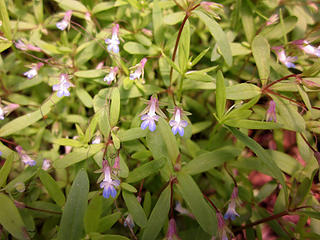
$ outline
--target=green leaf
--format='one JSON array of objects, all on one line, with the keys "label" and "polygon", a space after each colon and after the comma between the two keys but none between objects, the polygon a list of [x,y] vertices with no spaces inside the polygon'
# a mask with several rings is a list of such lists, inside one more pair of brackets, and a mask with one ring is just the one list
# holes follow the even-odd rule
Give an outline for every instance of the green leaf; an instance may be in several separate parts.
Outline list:
[{"label": "green leaf", "polygon": [[87,143],[89,142],[92,137],[93,137],[96,130],[98,124],[99,118],[100,117],[99,114],[95,114],[91,120],[89,125],[87,129],[86,130],[83,141],[81,142]]},{"label": "green leaf", "polygon": [[255,35],[255,25],[253,17],[253,12],[251,8],[250,7],[248,0],[243,0],[245,1],[242,1],[241,15],[241,19],[244,31],[246,37],[248,42],[251,43]]},{"label": "green leaf", "polygon": [[137,189],[133,186],[125,182],[122,182],[120,185],[122,189],[123,189],[129,192],[136,193],[137,191]]},{"label": "green leaf", "polygon": [[174,62],[167,56],[162,52],[162,55],[170,66],[175,70],[181,74],[182,74],[182,72],[178,66],[177,66],[175,62]]},{"label": "green leaf", "polygon": [[143,209],[137,199],[135,195],[126,191],[122,191],[122,195],[129,212],[131,215],[135,223],[139,226],[143,228],[147,223],[147,218]]},{"label": "green leaf", "polygon": [[45,171],[41,169],[40,168],[39,175],[40,179],[43,184],[47,190],[52,199],[61,207],[63,207],[65,203],[65,197],[63,193],[55,180]]},{"label": "green leaf", "polygon": [[162,39],[161,32],[160,30],[163,23],[163,16],[162,11],[159,5],[159,0],[154,0],[153,2],[152,15],[153,29],[155,42],[158,44],[160,43]]},{"label": "green leaf", "polygon": [[103,78],[106,74],[107,73],[103,70],[97,69],[93,70],[90,70],[78,71],[73,74],[76,76],[82,78]]},{"label": "green leaf", "polygon": [[89,184],[89,180],[86,171],[82,168],[78,173],[71,187],[67,200],[65,207],[63,211],[60,223],[60,228],[58,234],[58,240],[76,240],[80,239],[82,235],[83,225],[83,221],[88,202]]},{"label": "green leaf", "polygon": [[162,137],[164,142],[165,142],[169,158],[173,164],[174,165],[177,159],[179,154],[179,150],[175,136],[174,136],[168,123],[162,118],[160,118],[158,122],[159,122],[158,126],[158,130],[160,133]]},{"label": "green leaf", "polygon": [[215,150],[211,152],[204,153],[196,157],[185,165],[182,169],[183,172],[188,174],[193,175],[208,171],[213,168],[221,165],[225,162],[233,160],[236,157],[241,153],[240,149],[238,149],[232,146],[233,147],[229,146],[219,149]]},{"label": "green leaf", "polygon": [[73,10],[85,13],[90,11],[79,1],[73,0],[55,0],[59,5],[59,6],[65,10]]},{"label": "green leaf", "polygon": [[11,181],[7,184],[6,188],[6,192],[10,192],[14,190],[17,183],[24,183],[26,182],[34,176],[37,172],[37,167],[29,167],[26,169]]},{"label": "green leaf", "polygon": [[91,235],[90,233],[90,239],[95,240],[128,240],[130,239],[124,236],[118,235],[109,234],[101,235],[96,233],[92,233]]},{"label": "green leaf", "polygon": [[275,40],[275,39],[279,39],[286,35],[293,30],[296,26],[298,19],[297,17],[293,16],[289,16],[283,20],[283,23],[274,24],[267,27],[262,30],[261,33],[265,38]]},{"label": "green leaf", "polygon": [[74,151],[66,155],[62,158],[58,158],[58,159],[54,161],[53,166],[56,168],[65,168],[79,162],[84,160],[92,156],[101,150],[104,146],[104,144],[95,144],[91,145],[86,148],[82,148],[74,149]]},{"label": "green leaf", "polygon": [[149,176],[158,172],[163,166],[165,162],[164,158],[158,158],[160,159],[153,160],[138,167],[130,171],[128,178],[126,180],[127,183],[132,183],[137,182]]},{"label": "green leaf", "polygon": [[13,202],[9,197],[2,193],[0,193],[0,223],[9,233],[13,235],[15,238],[24,240],[25,239],[30,239],[26,230],[26,228],[17,208]]},{"label": "green leaf", "polygon": [[18,160],[18,158],[17,154],[12,153],[6,158],[5,162],[1,168],[0,173],[0,187],[4,186],[6,183],[7,178],[11,170],[13,162]]},{"label": "green leaf", "polygon": [[114,2],[102,2],[95,4],[95,5],[92,10],[92,14],[94,15],[100,12],[102,12],[110,9],[114,7],[115,3],[114,5]]},{"label": "green leaf", "polygon": [[201,11],[196,10],[194,11],[205,25],[206,25],[215,41],[216,41],[219,48],[224,59],[229,66],[233,65],[232,64],[232,54],[230,45],[227,37],[223,30],[222,30],[220,26],[215,20],[211,18]]},{"label": "green leaf", "polygon": [[191,66],[192,66],[196,65],[207,53],[209,51],[210,47],[204,50],[193,60],[192,59]]},{"label": "green leaf", "polygon": [[214,212],[206,202],[198,186],[194,181],[191,176],[180,172],[177,176],[178,180],[178,184],[176,185],[183,198],[187,203],[196,219],[200,225],[203,230],[209,234],[212,235],[217,232],[217,223],[216,218]]},{"label": "green leaf", "polygon": [[156,239],[162,228],[168,215],[170,207],[170,187],[166,187],[161,194],[155,206],[152,211],[147,223],[141,239],[144,240],[152,240]]},{"label": "green leaf", "polygon": [[165,24],[172,25],[174,25],[180,22],[182,22],[182,20],[183,20],[185,16],[185,12],[174,12],[176,13],[171,13],[165,16],[163,20]]},{"label": "green leaf", "polygon": [[119,118],[120,110],[120,93],[118,89],[119,88],[113,88],[111,96],[110,116],[109,120],[110,122],[111,127],[117,126],[116,125],[117,123]]},{"label": "green leaf", "polygon": [[252,51],[248,48],[239,43],[231,43],[232,56],[238,56],[247,55],[251,53]]},{"label": "green leaf", "polygon": [[134,140],[145,137],[146,136],[148,132],[147,130],[143,130],[140,128],[130,128],[132,129],[125,130],[121,130],[118,132],[118,136],[121,142],[131,141]]},{"label": "green leaf", "polygon": [[97,195],[93,198],[92,198],[89,204],[84,217],[84,224],[85,230],[87,234],[92,232],[96,232],[98,230],[101,212],[102,212],[102,197],[99,195]]},{"label": "green leaf", "polygon": [[60,139],[55,139],[54,138],[53,143],[60,145],[65,146],[80,147],[84,144],[76,140],[72,139],[62,138],[58,138]]},{"label": "green leaf", "polygon": [[188,65],[189,61],[190,43],[190,25],[188,20],[187,20],[182,31],[181,36],[179,43],[178,54],[179,65],[182,72],[186,72]]},{"label": "green leaf", "polygon": [[5,36],[8,40],[12,40],[12,37],[10,23],[9,16],[8,14],[6,5],[5,0],[0,0],[0,18],[2,22],[1,30],[2,30]]},{"label": "green leaf", "polygon": [[4,40],[1,40],[0,38],[0,53],[4,51],[10,47],[12,46],[12,42]]},{"label": "green leaf", "polygon": [[119,220],[121,216],[121,212],[115,212],[115,213],[108,215],[100,219],[98,227],[98,232],[104,232],[108,230]]},{"label": "green leaf", "polygon": [[253,120],[243,119],[229,119],[225,121],[224,120],[224,124],[228,125],[228,126],[241,128],[250,129],[276,129],[282,127],[278,123],[272,122],[257,121]]},{"label": "green leaf", "polygon": [[128,41],[130,42],[126,42],[123,47],[125,51],[126,51],[131,54],[137,54],[148,55],[149,51],[142,45],[136,42]]},{"label": "green leaf", "polygon": [[257,86],[253,84],[243,83],[239,84],[226,87],[226,97],[227,99],[236,100],[243,100],[253,98],[261,94],[261,89]]},{"label": "green leaf", "polygon": [[286,202],[287,204],[288,202],[288,192],[284,177],[281,171],[274,161],[266,151],[255,141],[235,128],[231,127],[227,127],[237,139],[243,143],[255,153],[258,157],[265,165],[266,167],[280,183],[281,184],[285,194]]},{"label": "green leaf", "polygon": [[62,98],[57,97],[55,92],[54,94],[49,97],[41,106],[39,109],[31,113],[29,113],[23,116],[16,118],[13,120],[4,125],[0,128],[0,136],[2,137],[10,135],[19,131],[31,125],[39,120],[49,113],[54,105],[58,103]]},{"label": "green leaf", "polygon": [[217,115],[220,120],[223,116],[225,111],[226,103],[226,90],[224,78],[222,73],[220,70],[217,72],[216,83],[216,103]]},{"label": "green leaf", "polygon": [[263,36],[259,35],[257,35],[254,39],[252,43],[252,51],[258,70],[260,79],[262,83],[262,86],[266,84],[270,74],[270,46],[268,42]]},{"label": "green leaf", "polygon": [[43,21],[43,1],[41,0],[33,0],[33,7],[34,13],[38,23],[42,23]]},{"label": "green leaf", "polygon": [[76,88],[76,93],[82,103],[88,108],[92,108],[93,106],[93,100],[89,93],[83,89],[81,88]]}]

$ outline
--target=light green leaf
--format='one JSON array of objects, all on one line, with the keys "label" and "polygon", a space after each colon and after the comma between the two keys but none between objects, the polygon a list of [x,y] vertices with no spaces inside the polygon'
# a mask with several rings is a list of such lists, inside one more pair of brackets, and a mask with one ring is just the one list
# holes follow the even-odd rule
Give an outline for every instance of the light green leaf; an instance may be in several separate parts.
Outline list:
[{"label": "light green leaf", "polygon": [[211,18],[201,11],[196,10],[194,11],[205,25],[206,25],[210,32],[212,36],[216,41],[219,48],[224,59],[229,66],[233,65],[232,64],[232,54],[230,45],[227,37],[223,30],[222,30],[220,26],[215,20]]},{"label": "light green leaf", "polygon": [[251,43],[255,35],[255,25],[253,17],[253,12],[251,8],[250,7],[249,2],[248,0],[244,0],[243,2],[242,0],[241,11],[241,18],[242,24],[244,31],[246,37],[248,42]]},{"label": "light green leaf", "polygon": [[6,183],[7,178],[11,170],[11,169],[13,162],[18,160],[18,155],[13,153],[12,153],[6,158],[5,162],[1,168],[0,173],[0,187],[4,186]]},{"label": "light green leaf", "polygon": [[131,215],[135,223],[139,226],[143,228],[147,223],[147,218],[143,209],[137,199],[135,195],[126,191],[122,191],[122,195],[129,212]]},{"label": "light green leaf", "polygon": [[248,48],[239,43],[231,43],[232,56],[238,56],[247,55],[251,53],[251,50]]},{"label": "light green leaf", "polygon": [[114,127],[117,123],[119,118],[120,110],[120,93],[118,89],[119,88],[113,88],[111,96],[110,116],[110,118],[109,119],[111,127]]},{"label": "light green leaf", "polygon": [[53,166],[56,168],[65,168],[79,162],[84,160],[92,156],[101,150],[104,146],[104,144],[94,144],[92,145],[91,145],[86,148],[82,148],[74,149],[74,151],[66,155],[62,158],[60,158],[54,161]]},{"label": "light green leaf", "polygon": [[131,141],[134,140],[145,137],[146,136],[148,132],[147,130],[143,130],[140,128],[130,128],[132,129],[125,130],[121,130],[118,132],[118,136],[121,142]]},{"label": "light green leaf", "polygon": [[72,139],[62,138],[58,138],[60,139],[55,139],[54,138],[53,143],[60,145],[65,146],[80,147],[84,144],[76,140]]},{"label": "light green leaf", "polygon": [[137,54],[148,55],[149,51],[144,46],[140,44],[135,42],[129,41],[130,42],[126,42],[123,47],[124,47],[124,50],[131,54]]},{"label": "light green leaf", "polygon": [[0,193],[0,223],[4,228],[5,229],[16,238],[21,240],[30,239],[26,230],[26,228],[17,208],[11,199],[6,195],[2,193]]},{"label": "light green leaf", "polygon": [[226,97],[227,99],[236,100],[243,100],[253,98],[261,94],[261,89],[257,86],[253,84],[243,83],[235,85],[234,85],[227,87],[226,88]]},{"label": "light green leaf", "polygon": [[162,228],[168,215],[170,207],[170,187],[166,187],[168,188],[164,189],[159,198],[155,206],[152,211],[147,223],[141,239],[144,240],[152,240],[156,239]]},{"label": "light green leaf", "polygon": [[217,115],[220,120],[223,116],[225,111],[226,103],[226,90],[224,78],[222,73],[220,70],[217,72],[216,83],[216,103]]},{"label": "light green leaf", "polygon": [[204,198],[198,186],[194,181],[191,176],[180,172],[177,176],[178,180],[178,184],[176,185],[183,198],[187,203],[193,214],[203,230],[209,234],[212,235],[217,232],[217,223],[216,218],[214,212],[207,203]]},{"label": "light green leaf", "polygon": [[155,42],[158,44],[162,41],[161,31],[160,30],[163,23],[163,16],[162,11],[159,5],[159,0],[154,0],[156,1],[153,1],[152,15],[153,29]]},{"label": "light green leaf", "polygon": [[81,88],[76,88],[76,93],[79,98],[84,105],[88,108],[92,108],[93,106],[93,100],[89,93],[83,89]]},{"label": "light green leaf", "polygon": [[164,158],[158,158],[160,159],[153,160],[138,167],[131,171],[130,172],[128,177],[126,180],[127,183],[132,183],[137,182],[149,176],[158,172],[163,166],[165,162]]},{"label": "light green leaf", "polygon": [[241,153],[240,149],[235,148],[235,147],[228,146],[213,151],[211,152],[204,153],[196,157],[185,165],[182,169],[183,172],[192,175],[199,174],[199,173],[208,171],[213,168],[221,165],[225,162],[233,160],[236,157]]},{"label": "light green leaf", "polygon": [[54,105],[58,103],[62,98],[57,97],[55,92],[54,94],[49,97],[41,106],[39,109],[33,112],[17,118],[11,121],[0,128],[0,136],[2,137],[10,135],[19,131],[31,125],[39,120],[49,113]]},{"label": "light green leaf", "polygon": [[265,38],[275,40],[275,39],[279,39],[290,32],[294,29],[297,23],[297,17],[293,16],[289,16],[283,20],[283,23],[274,24],[263,29],[263,31],[261,31],[261,36],[262,34]]},{"label": "light green leaf", "polygon": [[250,129],[276,129],[281,127],[281,125],[277,123],[273,122],[269,122],[259,121],[244,119],[229,119],[223,122],[227,125],[229,126],[241,128]]},{"label": "light green leaf", "polygon": [[94,15],[100,12],[102,12],[110,9],[114,7],[114,2],[102,2],[95,4],[95,5],[92,10],[92,14]]},{"label": "light green leaf", "polygon": [[179,42],[178,55],[179,65],[182,72],[186,72],[188,65],[189,60],[190,42],[190,25],[188,20],[187,20],[182,31],[181,37]]},{"label": "light green leaf", "polygon": [[37,167],[29,167],[26,169],[11,181],[7,184],[6,188],[6,192],[10,192],[14,190],[17,183],[24,183],[26,182],[34,176],[37,172]]},{"label": "light green leaf", "polygon": [[89,184],[89,180],[86,171],[82,168],[78,173],[71,187],[67,200],[65,207],[63,211],[60,223],[60,228],[58,234],[58,240],[76,240],[80,239],[82,235],[83,225],[83,220],[87,206],[88,202]]},{"label": "light green leaf", "polygon": [[12,42],[4,40],[0,40],[0,53],[4,51],[10,47],[11,47],[12,43]]},{"label": "light green leaf", "polygon": [[257,35],[254,39],[252,43],[252,51],[258,70],[260,79],[262,83],[262,86],[266,84],[270,74],[270,46],[268,42],[263,36],[259,35]]},{"label": "light green leaf", "polygon": [[90,70],[78,71],[73,74],[76,76],[82,78],[103,78],[106,74],[107,73],[103,70],[97,69],[93,70]]},{"label": "light green leaf", "polygon": [[192,66],[196,65],[207,53],[209,51],[210,47],[206,49],[201,52],[196,58],[192,60],[191,65]]},{"label": "light green leaf", "polygon": [[5,36],[8,40],[12,40],[12,37],[10,23],[9,16],[8,14],[6,5],[5,0],[0,0],[0,18],[2,22],[1,30],[2,30]]},{"label": "light green leaf", "polygon": [[85,13],[90,11],[79,1],[73,0],[55,0],[59,5],[59,6],[65,10],[73,10]]},{"label": "light green leaf", "polygon": [[176,13],[171,13],[165,16],[164,19],[164,23],[168,25],[174,25],[180,22],[182,22],[182,21],[185,16],[185,12],[174,12]]},{"label": "light green leaf", "polygon": [[129,192],[136,193],[137,191],[137,189],[133,186],[125,182],[122,182],[120,185],[122,189],[123,189]]},{"label": "light green leaf", "polygon": [[63,207],[65,202],[65,197],[63,193],[54,179],[45,171],[41,169],[40,169],[39,173],[39,177],[41,181],[47,190],[52,199],[61,207]]}]

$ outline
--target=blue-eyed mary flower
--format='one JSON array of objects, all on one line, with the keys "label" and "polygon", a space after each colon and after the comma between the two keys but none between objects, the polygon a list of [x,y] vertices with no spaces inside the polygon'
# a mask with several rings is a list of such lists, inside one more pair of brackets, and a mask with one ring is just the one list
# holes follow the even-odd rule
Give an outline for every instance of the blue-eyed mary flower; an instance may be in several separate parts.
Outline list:
[{"label": "blue-eyed mary flower", "polygon": [[32,159],[31,158],[30,156],[26,154],[26,153],[20,145],[19,144],[16,148],[16,150],[21,158],[22,162],[26,165],[32,166],[36,165],[36,161]]},{"label": "blue-eyed mary flower", "polygon": [[51,161],[47,159],[44,159],[42,165],[42,169],[46,171],[51,167]]},{"label": "blue-eyed mary flower", "polygon": [[110,166],[105,166],[103,170],[104,175],[104,179],[103,180],[100,184],[100,188],[103,188],[103,197],[108,198],[111,196],[113,198],[115,198],[117,194],[116,187],[118,187],[120,185],[120,181],[118,180],[113,180],[111,176],[111,171]]},{"label": "blue-eyed mary flower", "polygon": [[112,34],[111,39],[109,38],[105,39],[105,43],[108,45],[107,49],[109,52],[113,52],[115,54],[119,53],[119,47],[120,41],[118,36],[119,30],[119,24],[114,24],[113,28],[112,29]]},{"label": "blue-eyed mary flower", "polygon": [[24,51],[30,50],[31,51],[41,52],[41,49],[40,48],[35,46],[31,44],[27,44],[23,41],[25,40],[19,40],[15,42],[15,46],[16,48],[21,50]]},{"label": "blue-eyed mary flower", "polygon": [[188,124],[188,122],[184,120],[182,120],[182,114],[183,112],[181,108],[177,107],[175,107],[173,118],[173,119],[169,121],[170,126],[172,127],[172,131],[175,136],[178,132],[180,136],[183,136],[184,134],[184,129]]},{"label": "blue-eyed mary flower", "polygon": [[272,121],[276,122],[277,118],[276,117],[276,104],[272,99],[269,103],[269,107],[268,107],[266,116],[266,120],[271,122]]},{"label": "blue-eyed mary flower", "polygon": [[236,200],[238,196],[238,189],[236,186],[233,190],[231,197],[230,203],[229,203],[227,211],[224,216],[224,219],[231,219],[232,221],[238,216],[239,218],[239,214],[236,212],[235,207],[236,209]]},{"label": "blue-eyed mary flower", "polygon": [[142,80],[144,79],[144,67],[147,61],[147,58],[144,58],[140,61],[141,62],[130,69],[134,69],[135,70],[131,72],[129,77],[131,81],[132,80],[139,80],[141,76]]},{"label": "blue-eyed mary flower", "polygon": [[107,82],[108,86],[109,85],[113,82],[111,81],[116,81],[116,76],[117,74],[119,69],[117,68],[119,67],[111,67],[110,70],[109,74],[104,77],[106,78],[102,79]]},{"label": "blue-eyed mary flower", "polygon": [[313,46],[306,40],[296,40],[291,43],[295,45],[307,54],[317,56],[315,57],[320,57],[320,49]]},{"label": "blue-eyed mary flower", "polygon": [[28,71],[24,73],[24,77],[25,76],[29,79],[31,79],[37,75],[38,73],[38,71],[44,64],[40,62],[41,63],[37,63],[37,64],[32,66],[32,68]]},{"label": "blue-eyed mary flower", "polygon": [[60,21],[56,23],[56,27],[62,31],[66,29],[68,27],[69,27],[72,14],[72,10],[70,10],[66,12],[64,18]]},{"label": "blue-eyed mary flower", "polygon": [[67,79],[69,78],[68,74],[60,74],[60,79],[58,84],[53,85],[52,89],[54,90],[52,91],[57,91],[57,96],[59,97],[66,96],[70,96],[70,93],[68,89],[74,85]]},{"label": "blue-eyed mary flower", "polygon": [[[5,115],[9,115],[10,113],[18,108],[19,108],[20,105],[19,104],[15,104],[5,101],[1,101],[3,102],[1,103],[0,101],[0,120],[4,120]],[[4,105],[2,104],[3,103],[4,103]]]},{"label": "blue-eyed mary flower", "polygon": [[281,47],[273,47],[273,49],[274,49],[279,61],[283,64],[288,68],[294,68],[295,66],[295,64],[293,62],[297,60],[297,57],[293,57],[287,56],[285,50]]},{"label": "blue-eyed mary flower", "polygon": [[[148,105],[141,114],[143,114],[141,117],[142,122],[141,127],[143,130],[149,127],[149,130],[153,132],[156,128],[156,124],[155,121],[158,121],[160,116],[165,117],[165,116],[162,112],[159,107],[159,102],[157,98],[152,96],[151,97],[147,104],[149,104]],[[155,114],[158,113],[159,115]]]}]

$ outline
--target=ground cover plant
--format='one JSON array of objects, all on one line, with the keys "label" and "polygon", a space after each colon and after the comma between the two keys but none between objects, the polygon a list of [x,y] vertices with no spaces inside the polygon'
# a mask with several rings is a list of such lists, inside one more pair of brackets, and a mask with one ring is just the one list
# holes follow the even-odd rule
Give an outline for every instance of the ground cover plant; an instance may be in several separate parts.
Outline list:
[{"label": "ground cover plant", "polygon": [[193,0],[157,0],[153,1],[123,0],[106,1],[98,0],[62,0],[46,1],[0,0],[0,239],[74,239],[113,240],[136,239],[320,239],[319,171],[320,155],[317,147],[320,130],[320,27],[319,2],[310,0],[223,0],[216,2]]}]

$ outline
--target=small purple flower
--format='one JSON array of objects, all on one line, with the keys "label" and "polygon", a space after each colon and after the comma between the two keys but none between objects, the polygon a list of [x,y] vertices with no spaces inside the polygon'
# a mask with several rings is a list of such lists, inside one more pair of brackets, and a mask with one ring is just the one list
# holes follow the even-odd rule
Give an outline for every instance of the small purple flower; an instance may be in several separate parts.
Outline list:
[{"label": "small purple flower", "polygon": [[291,43],[295,45],[302,50],[307,54],[313,55],[319,57],[320,57],[320,51],[319,47],[317,48],[311,45],[310,44],[307,40],[296,40]]},{"label": "small purple flower", "polygon": [[269,105],[266,116],[266,120],[271,122],[272,121],[276,122],[277,121],[276,114],[276,104],[272,99],[269,103]]},{"label": "small purple flower", "polygon": [[214,17],[214,18],[219,19],[220,19],[219,15],[217,14],[223,14],[223,10],[224,6],[221,4],[213,2],[203,1],[200,4],[200,5],[203,9]]},{"label": "small purple flower", "polygon": [[129,213],[125,219],[124,224],[125,227],[130,227],[128,228],[133,229],[135,225],[132,217]]},{"label": "small purple flower", "polygon": [[44,64],[40,62],[41,63],[39,63],[35,65],[28,71],[24,73],[24,77],[25,76],[29,79],[31,79],[37,75],[38,73],[38,71]]},{"label": "small purple flower", "polygon": [[168,228],[166,236],[167,240],[178,240],[180,239],[178,235],[177,234],[177,230],[176,223],[174,219],[175,218],[171,218],[169,221]]},{"label": "small purple flower", "polygon": [[56,27],[62,31],[64,31],[70,24],[70,22],[72,14],[72,10],[70,10],[66,12],[64,17],[63,20],[60,21],[56,23]]},{"label": "small purple flower", "polygon": [[66,96],[70,96],[70,92],[67,90],[74,85],[68,81],[68,75],[66,74],[61,74],[60,77],[60,82],[57,84],[53,85],[53,91],[57,91],[57,96],[59,97]]},{"label": "small purple flower", "polygon": [[130,73],[130,77],[129,75],[130,80],[139,80],[141,76],[143,80],[144,76],[144,67],[147,61],[147,58],[143,58],[140,62],[140,63],[133,67],[131,68],[135,69],[135,71]]},{"label": "small purple flower", "polygon": [[113,82],[111,81],[115,81],[116,80],[116,76],[118,72],[118,67],[111,67],[110,70],[109,74],[106,76],[105,77],[103,80],[108,82],[106,83],[109,85]]},{"label": "small purple flower", "polygon": [[156,109],[158,108],[159,102],[158,104],[158,99],[154,97],[151,97],[150,101],[149,99],[148,108],[147,106],[148,113],[141,116],[141,120],[143,121],[141,125],[141,127],[143,130],[149,127],[149,130],[153,132],[154,130],[155,132],[156,126],[155,121],[159,121],[159,117],[156,113]]},{"label": "small purple flower", "polygon": [[43,160],[42,169],[46,171],[51,167],[51,161],[47,159],[45,159]]},{"label": "small purple flower", "polygon": [[104,179],[100,184],[100,188],[103,188],[103,197],[108,198],[111,196],[113,198],[115,198],[117,194],[116,187],[120,185],[120,181],[118,180],[113,180],[111,177],[111,173],[110,168],[111,167],[107,166],[105,167],[104,168]]},{"label": "small purple flower", "polygon": [[238,216],[240,215],[236,212],[235,207],[236,209],[236,200],[238,196],[238,189],[236,186],[233,190],[231,197],[231,200],[228,207],[227,211],[224,216],[224,219],[231,219],[232,221],[235,220],[236,216],[240,217]]},{"label": "small purple flower", "polygon": [[31,51],[41,52],[41,48],[35,46],[31,44],[26,44],[21,40],[19,40],[15,42],[15,46],[16,48],[21,50],[24,51],[30,50]]},{"label": "small purple flower", "polygon": [[297,60],[297,57],[294,57],[286,56],[285,50],[280,47],[276,47],[272,48],[275,49],[277,57],[278,57],[278,60],[288,68],[294,68],[295,66],[295,64],[293,62]]},{"label": "small purple flower", "polygon": [[119,29],[119,24],[115,24],[112,29],[112,35],[111,39],[105,39],[105,43],[108,45],[107,50],[116,54],[119,53],[119,46],[120,42],[118,37]]},{"label": "small purple flower", "polygon": [[1,107],[4,105],[0,104],[0,120],[4,120],[5,115],[8,115],[13,111],[18,108],[19,108],[20,105],[19,104],[15,104],[4,101],[3,102],[5,103],[5,107]]},{"label": "small purple flower", "polygon": [[100,144],[101,142],[101,137],[102,136],[99,135],[95,136],[91,143],[94,144]]},{"label": "small purple flower", "polygon": [[21,158],[22,162],[26,165],[32,166],[36,165],[36,161],[32,159],[31,158],[30,156],[26,154],[26,153],[19,144],[16,148],[17,151]]},{"label": "small purple flower", "polygon": [[224,240],[228,240],[227,234],[226,231],[226,227],[225,222],[223,216],[220,212],[217,212],[216,214],[218,225],[218,231],[221,239]]},{"label": "small purple flower", "polygon": [[187,121],[183,120],[181,120],[182,116],[182,109],[178,107],[175,107],[174,114],[174,120],[170,120],[170,122],[169,123],[172,128],[172,131],[175,136],[178,132],[180,136],[183,136],[184,134],[184,128],[188,125]]}]

